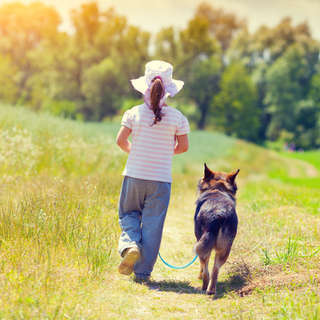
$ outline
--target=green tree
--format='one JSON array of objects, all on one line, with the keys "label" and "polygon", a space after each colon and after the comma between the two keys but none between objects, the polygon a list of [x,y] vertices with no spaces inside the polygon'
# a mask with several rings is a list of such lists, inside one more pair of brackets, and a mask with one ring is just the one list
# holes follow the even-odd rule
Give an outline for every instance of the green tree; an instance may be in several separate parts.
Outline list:
[{"label": "green tree", "polygon": [[[311,100],[313,100],[316,105],[320,108],[320,73],[315,73],[317,74],[314,74],[311,80],[308,96]],[[320,68],[320,63],[319,66]]]},{"label": "green tree", "polygon": [[87,3],[81,5],[79,9],[73,9],[71,12],[71,19],[73,23],[74,29],[75,27],[76,36],[79,40],[79,41],[83,43],[88,42],[92,45],[94,44],[94,39],[99,29],[100,25],[101,14],[97,2],[91,2]]},{"label": "green tree", "polygon": [[[29,91],[28,102],[33,108],[38,109],[44,108],[53,112],[73,117],[81,112],[85,119],[100,120],[107,115],[112,115],[115,111],[113,103],[115,95],[119,95],[119,101],[125,96],[134,95],[133,90],[130,91],[128,79],[133,78],[142,72],[143,66],[148,57],[149,34],[136,27],[130,26],[124,17],[117,15],[113,8],[102,12],[95,3],[88,3],[73,11],[72,18],[76,32],[71,35],[60,32],[49,40],[45,40],[39,45],[28,53],[28,60],[34,71],[27,81],[26,86]],[[105,62],[108,58],[112,63],[112,69],[107,68]],[[112,90],[106,88],[102,90],[100,83],[108,84]],[[94,91],[101,96],[94,97],[90,93]],[[109,103],[105,93],[111,94]],[[94,85],[88,83],[88,79],[92,79]],[[115,81],[108,83],[110,77]],[[108,73],[103,76],[102,72]]]},{"label": "green tree", "polygon": [[[320,148],[320,74],[316,73],[312,77],[307,98],[308,99],[304,104],[300,105],[299,112],[300,110],[299,124],[303,126],[305,132],[302,136],[300,143],[301,147],[308,148]],[[319,63],[317,66],[320,67]]]},{"label": "green tree", "polygon": [[[225,53],[233,38],[246,24],[237,18],[234,14],[226,13],[224,10],[215,8],[206,3],[202,3],[198,7],[193,18],[189,22],[186,28],[180,32],[179,42],[178,49],[177,67],[178,73],[185,81],[185,88],[184,93],[187,98],[196,104],[200,113],[197,124],[198,128],[204,129],[211,115],[209,111],[212,99],[219,91],[219,84],[225,61]],[[173,48],[172,43],[168,48]]]},{"label": "green tree", "polygon": [[302,100],[297,103],[296,112],[297,112],[295,121],[296,125],[293,135],[294,135],[292,140],[295,144],[297,148],[309,149],[316,148],[320,147],[320,106],[310,99],[311,100]]},{"label": "green tree", "polygon": [[164,28],[159,31],[156,35],[155,40],[155,58],[164,60],[173,64],[175,64],[178,60],[181,55],[181,49],[179,45],[179,36],[177,32],[175,31],[174,27],[170,27]]},{"label": "green tree", "polygon": [[246,28],[241,29],[241,31],[237,33],[230,46],[228,53],[229,59],[242,60],[246,66],[252,69],[261,63],[266,63],[270,66],[272,64],[287,51],[287,49],[293,45],[298,43],[307,48],[311,48],[318,45],[312,37],[307,23],[303,23],[293,26],[291,18],[288,17],[281,20],[279,24],[274,27],[261,26],[255,33],[250,34]]},{"label": "green tree", "polygon": [[[296,26],[292,25],[291,18],[285,18],[276,26],[271,28],[264,26],[260,27],[253,35],[244,29],[233,41],[228,51],[228,59],[231,61],[240,59],[251,73],[258,90],[258,101],[257,105],[261,112],[261,120],[260,138],[263,140],[267,138],[274,140],[283,137],[282,130],[286,136],[290,136],[297,140],[297,135],[293,134],[296,127],[296,122],[299,117],[298,106],[303,106],[310,105],[303,102],[308,100],[307,96],[310,84],[310,79],[316,71],[315,67],[318,61],[319,51],[319,44],[312,37],[307,23],[303,23]],[[301,109],[305,110],[306,106]]]},{"label": "green tree", "polygon": [[120,80],[116,65],[110,58],[106,58],[105,60],[87,69],[84,74],[81,90],[85,98],[85,102],[84,106],[90,114],[90,118],[94,120],[100,120],[107,116],[113,116],[121,106],[122,89],[127,87]]},{"label": "green tree", "polygon": [[217,127],[224,131],[227,135],[234,135],[240,138],[257,142],[259,135],[259,125],[260,113],[257,107],[257,90],[244,65],[239,62],[234,62],[226,68],[222,76],[221,83],[221,91],[214,99],[212,105],[212,112],[214,121]]},{"label": "green tree", "polygon": [[44,5],[40,2],[35,2],[28,5],[17,3],[13,3],[5,4],[0,7],[0,54],[10,57],[11,62],[19,71],[19,78],[17,84],[19,88],[19,93],[17,99],[21,103],[29,100],[30,91],[27,84],[29,79],[34,73],[33,65],[30,63],[29,54],[32,50],[41,46],[42,41],[49,40],[57,34],[60,21],[60,17],[57,12],[53,7]]},{"label": "green tree", "polygon": [[265,103],[268,107],[267,109],[271,116],[270,123],[267,132],[268,139],[275,140],[279,138],[283,130],[294,134],[296,141],[303,130],[305,130],[309,125],[301,126],[301,121],[306,118],[306,114],[310,114],[311,110],[315,108],[310,105],[310,103],[302,102],[308,99],[308,93],[311,80],[315,71],[315,66],[317,62],[317,49],[313,52],[306,52],[306,47],[299,44],[293,44],[282,57],[278,58],[274,64],[268,70],[266,76],[267,94],[266,92]]},{"label": "green tree", "polygon": [[203,2],[198,7],[194,16],[206,19],[208,22],[210,35],[216,39],[219,43],[223,52],[225,52],[229,47],[233,38],[240,32],[246,25],[245,21],[238,18],[235,14],[226,12],[222,9],[213,7],[207,3]]},{"label": "green tree", "polygon": [[210,112],[210,107],[213,96],[219,92],[219,83],[221,75],[221,61],[219,56],[212,55],[211,57],[204,59],[199,59],[194,62],[192,66],[190,71],[185,78],[185,90],[188,97],[190,99],[196,103],[200,114],[197,126],[200,129],[204,129],[206,124],[211,116]]},{"label": "green tree", "polygon": [[[129,25],[126,18],[117,14],[112,8],[102,12],[98,7],[96,3],[88,3],[73,11],[72,18],[75,26],[76,32],[72,40],[71,59],[76,62],[72,73],[74,81],[79,89],[78,101],[86,117],[90,119],[100,120],[107,115],[112,115],[115,111],[112,101],[116,100],[121,101],[122,96],[133,96],[134,92],[129,88],[128,79],[134,78],[142,72],[145,62],[149,59],[149,55],[148,51],[150,34],[137,27]],[[96,91],[103,95],[100,97],[95,97],[99,102],[92,103],[93,96],[89,93],[95,90],[88,82],[88,78],[93,78],[98,84]],[[105,88],[105,93],[100,87],[100,83],[109,82],[111,90]],[[112,61],[112,67],[107,67],[106,61]],[[111,95],[108,103],[106,96],[106,91]],[[112,72],[103,76],[102,72]],[[116,94],[119,94],[119,99],[115,99]],[[113,83],[107,80],[113,78]],[[127,79],[125,83],[123,79]]]},{"label": "green tree", "polygon": [[14,103],[17,101],[19,88],[18,87],[19,78],[19,74],[18,70],[12,63],[9,57],[7,55],[7,57],[0,55],[0,100],[10,103]]},{"label": "green tree", "polygon": [[149,46],[150,34],[144,31],[139,28],[134,26],[128,25],[125,31],[120,38],[115,50],[112,53],[110,57],[115,61],[119,69],[119,73],[128,80],[136,77],[144,71],[144,67],[145,63],[149,60]]},{"label": "green tree", "polygon": [[188,22],[188,26],[180,32],[180,36],[179,40],[182,54],[178,59],[176,69],[177,73],[185,82],[184,94],[186,98],[194,102],[197,106],[200,114],[197,126],[200,129],[204,129],[209,117],[209,110],[212,97],[219,91],[219,82],[222,69],[222,64],[219,46],[216,40],[210,36],[208,19],[197,16]]},{"label": "green tree", "polygon": [[[28,53],[28,58],[34,71],[27,81],[26,85],[30,93],[29,95],[28,104],[38,110],[44,107],[49,110],[57,108],[48,108],[44,106],[51,105],[51,102],[64,101],[58,106],[67,106],[66,100],[72,102],[77,106],[78,113],[83,100],[80,89],[82,75],[79,71],[78,57],[75,42],[69,35],[60,32],[52,41],[44,41],[35,49]],[[61,114],[67,114],[62,111]]]}]

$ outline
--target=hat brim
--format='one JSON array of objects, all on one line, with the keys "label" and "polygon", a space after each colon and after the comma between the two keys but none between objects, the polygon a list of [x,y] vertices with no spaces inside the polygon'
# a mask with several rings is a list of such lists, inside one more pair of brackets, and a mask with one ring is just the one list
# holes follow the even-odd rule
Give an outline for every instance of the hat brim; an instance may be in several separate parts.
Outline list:
[{"label": "hat brim", "polygon": [[[165,85],[165,89],[168,94],[172,97],[176,95],[183,87],[184,86],[184,82],[180,80],[178,80],[172,79],[170,83],[171,84]],[[132,79],[131,82],[132,86],[138,91],[144,95],[146,92],[148,88],[148,86],[145,75],[136,79]]]}]

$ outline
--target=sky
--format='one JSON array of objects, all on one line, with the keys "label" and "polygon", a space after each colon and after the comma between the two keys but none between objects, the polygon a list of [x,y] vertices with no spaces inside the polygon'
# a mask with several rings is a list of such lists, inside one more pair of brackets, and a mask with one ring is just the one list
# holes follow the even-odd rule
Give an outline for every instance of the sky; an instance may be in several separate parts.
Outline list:
[{"label": "sky", "polygon": [[[213,6],[222,8],[229,12],[233,12],[240,18],[246,18],[250,31],[254,31],[261,25],[275,26],[284,16],[290,16],[295,24],[307,21],[315,38],[320,39],[320,0],[207,0],[205,1]],[[174,25],[179,28],[184,27],[193,15],[196,8],[203,0],[97,0],[101,8],[105,9],[109,7],[114,7],[119,14],[125,15],[130,23],[138,26],[145,30],[155,33],[163,27]],[[87,0],[40,0],[44,3],[55,6],[60,13],[63,19],[63,24],[61,28],[64,30],[71,30],[69,18],[70,9],[79,7],[81,3],[90,2]],[[0,3],[9,2],[17,2],[17,0],[0,0]],[[20,2],[28,3],[32,2],[32,0],[20,0]]]}]

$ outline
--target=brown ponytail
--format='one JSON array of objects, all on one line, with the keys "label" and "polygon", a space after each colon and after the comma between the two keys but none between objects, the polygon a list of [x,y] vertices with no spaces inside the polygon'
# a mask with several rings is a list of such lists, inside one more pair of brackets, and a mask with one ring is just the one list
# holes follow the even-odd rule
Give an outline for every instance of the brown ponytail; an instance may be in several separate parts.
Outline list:
[{"label": "brown ponytail", "polygon": [[155,116],[154,119],[153,125],[162,120],[163,113],[162,115],[161,111],[161,107],[159,105],[161,99],[164,95],[165,90],[161,79],[157,77],[155,77],[152,82],[151,90],[150,94],[151,102],[151,106]]}]

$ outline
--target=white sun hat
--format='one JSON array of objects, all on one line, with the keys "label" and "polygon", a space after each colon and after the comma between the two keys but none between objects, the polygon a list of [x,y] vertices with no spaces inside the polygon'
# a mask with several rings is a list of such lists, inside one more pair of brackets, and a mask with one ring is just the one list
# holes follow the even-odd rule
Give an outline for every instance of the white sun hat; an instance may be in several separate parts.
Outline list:
[{"label": "white sun hat", "polygon": [[164,85],[166,93],[172,97],[178,93],[182,88],[185,82],[178,80],[172,79],[173,66],[171,64],[164,61],[154,60],[147,63],[145,67],[145,75],[136,79],[131,80],[132,85],[135,89],[143,94],[145,94],[147,90],[151,87],[152,81],[155,77],[160,77]]}]

